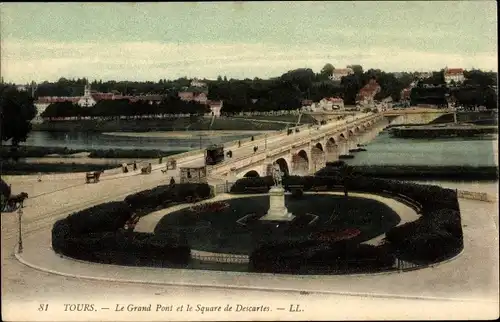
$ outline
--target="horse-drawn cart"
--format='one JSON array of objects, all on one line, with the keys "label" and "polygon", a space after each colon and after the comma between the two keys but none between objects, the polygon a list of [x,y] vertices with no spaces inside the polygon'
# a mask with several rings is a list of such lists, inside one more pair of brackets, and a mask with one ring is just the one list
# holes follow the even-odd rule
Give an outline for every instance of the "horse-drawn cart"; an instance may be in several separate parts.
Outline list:
[{"label": "horse-drawn cart", "polygon": [[150,174],[152,170],[152,166],[150,162],[148,165],[141,167],[141,174]]},{"label": "horse-drawn cart", "polygon": [[90,183],[92,181],[94,183],[95,183],[99,182],[99,178],[102,172],[100,171],[93,171],[91,172],[87,172],[86,175],[86,183]]}]

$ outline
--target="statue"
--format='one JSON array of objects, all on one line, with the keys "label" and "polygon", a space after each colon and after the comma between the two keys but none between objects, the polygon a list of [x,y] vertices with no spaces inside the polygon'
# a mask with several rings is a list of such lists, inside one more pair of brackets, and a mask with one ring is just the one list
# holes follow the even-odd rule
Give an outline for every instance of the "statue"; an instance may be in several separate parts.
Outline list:
[{"label": "statue", "polygon": [[274,163],[273,172],[273,179],[276,187],[282,187],[282,179],[283,173],[277,163]]}]

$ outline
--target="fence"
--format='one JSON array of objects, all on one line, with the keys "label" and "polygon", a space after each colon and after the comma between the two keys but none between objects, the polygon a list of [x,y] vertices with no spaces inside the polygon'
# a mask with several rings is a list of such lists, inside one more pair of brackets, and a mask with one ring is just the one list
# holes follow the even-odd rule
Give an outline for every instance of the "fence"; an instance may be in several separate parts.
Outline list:
[{"label": "fence", "polygon": [[249,257],[246,255],[239,255],[219,253],[207,253],[206,255],[198,252],[196,250],[192,250],[191,257],[202,262],[212,262],[221,263],[244,264],[249,264]]}]

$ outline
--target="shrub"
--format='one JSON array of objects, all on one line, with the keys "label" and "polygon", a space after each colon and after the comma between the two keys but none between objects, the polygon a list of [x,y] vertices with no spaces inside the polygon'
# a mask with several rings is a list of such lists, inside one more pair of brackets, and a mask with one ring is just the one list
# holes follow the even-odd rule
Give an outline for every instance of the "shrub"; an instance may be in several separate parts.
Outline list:
[{"label": "shrub", "polygon": [[115,231],[124,226],[127,221],[131,218],[133,211],[126,202],[110,202],[102,204],[71,214],[67,218],[72,234],[81,234],[98,232]]},{"label": "shrub", "polygon": [[304,194],[302,189],[292,189],[292,198],[299,199],[300,199],[304,196],[302,195]]},{"label": "shrub", "polygon": [[63,253],[74,258],[104,263],[111,263],[121,265],[151,265],[156,262],[161,262],[162,266],[178,265],[180,264],[184,265],[188,263],[190,259],[190,247],[183,241],[165,236],[156,236],[150,233],[101,232],[85,235],[75,236],[71,236],[67,239]]},{"label": "shrub", "polygon": [[368,271],[386,269],[394,264],[394,257],[390,251],[386,246],[377,246],[358,244],[354,244],[346,242],[330,243],[323,243],[315,241],[302,241],[298,242],[277,243],[264,245],[255,250],[250,256],[250,270],[260,272],[283,273],[326,273],[334,271],[339,273],[355,271]]},{"label": "shrub", "polygon": [[66,240],[71,234],[70,226],[67,219],[65,218],[55,222],[52,228],[52,246],[53,250],[57,253],[62,253],[66,246]]}]

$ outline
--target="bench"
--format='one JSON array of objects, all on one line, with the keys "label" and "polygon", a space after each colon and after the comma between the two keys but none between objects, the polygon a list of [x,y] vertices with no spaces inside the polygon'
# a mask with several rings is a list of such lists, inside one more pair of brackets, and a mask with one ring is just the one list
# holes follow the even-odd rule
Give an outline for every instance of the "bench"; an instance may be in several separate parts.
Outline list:
[{"label": "bench", "polygon": [[86,183],[90,183],[92,181],[94,183],[100,182],[99,181],[99,179],[101,172],[87,172],[86,175]]}]

